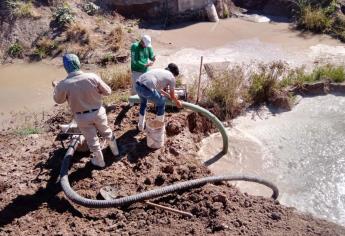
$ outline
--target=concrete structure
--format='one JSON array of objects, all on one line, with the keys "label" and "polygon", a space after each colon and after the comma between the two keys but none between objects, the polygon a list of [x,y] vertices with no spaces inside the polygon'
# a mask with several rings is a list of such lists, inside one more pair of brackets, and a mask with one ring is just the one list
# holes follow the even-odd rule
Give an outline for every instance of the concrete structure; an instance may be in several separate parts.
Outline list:
[{"label": "concrete structure", "polygon": [[205,13],[204,8],[210,3],[224,2],[224,0],[105,0],[101,2],[115,9],[116,11],[125,16],[128,17],[140,18],[148,20],[156,20],[174,22],[184,20],[199,20],[205,18]]}]

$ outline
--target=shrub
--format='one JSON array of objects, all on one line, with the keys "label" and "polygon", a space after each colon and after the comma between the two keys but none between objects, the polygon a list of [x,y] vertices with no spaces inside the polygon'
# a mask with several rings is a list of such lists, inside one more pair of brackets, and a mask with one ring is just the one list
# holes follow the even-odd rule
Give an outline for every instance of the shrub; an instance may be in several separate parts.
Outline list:
[{"label": "shrub", "polygon": [[330,31],[333,23],[333,19],[328,16],[322,8],[313,8],[312,6],[308,5],[301,10],[301,14],[298,20],[298,25],[301,27],[314,32],[321,32],[321,33]]},{"label": "shrub", "polygon": [[42,59],[48,56],[52,56],[54,51],[57,49],[58,49],[58,45],[55,41],[48,38],[44,37],[37,42],[35,52],[34,50],[34,55],[38,57],[40,59]]},{"label": "shrub", "polygon": [[100,73],[102,78],[112,89],[114,91],[121,89],[125,89],[130,87],[131,83],[131,75],[130,68],[128,64],[117,64],[108,69],[108,68],[101,71]]},{"label": "shrub", "polygon": [[258,72],[252,74],[250,78],[251,83],[249,89],[249,94],[250,98],[254,104],[259,104],[264,102],[268,102],[275,92],[279,87],[279,82],[282,77],[287,69],[286,64],[279,62],[275,62],[268,65],[261,65]]},{"label": "shrub", "polygon": [[120,25],[119,25],[115,27],[111,32],[108,39],[108,45],[110,45],[110,49],[115,52],[119,50],[123,45],[124,43],[124,30],[122,26]]},{"label": "shrub", "polygon": [[211,104],[216,105],[220,108],[222,114],[226,117],[233,117],[238,114],[241,109],[243,102],[242,97],[243,99],[248,91],[244,85],[244,71],[239,67],[237,67],[226,71],[210,81],[210,83],[205,92],[207,97],[206,102]]},{"label": "shrub", "polygon": [[305,83],[309,83],[327,79],[331,81],[336,83],[340,83],[345,81],[345,69],[341,66],[326,65],[319,67],[310,72],[305,72],[304,68],[300,68],[292,71],[290,73],[287,77],[280,81],[280,87],[295,86],[301,86]]},{"label": "shrub", "polygon": [[8,50],[8,55],[13,58],[21,58],[23,57],[23,53],[24,49],[22,45],[18,42],[11,44]]},{"label": "shrub", "polygon": [[56,22],[59,27],[65,27],[71,24],[74,20],[74,14],[68,4],[64,4],[63,6],[57,7],[57,8],[54,14],[53,14],[55,22]]},{"label": "shrub", "polygon": [[78,43],[81,45],[89,44],[90,42],[90,34],[88,30],[84,27],[78,24],[73,24],[66,32],[66,41],[70,41]]},{"label": "shrub", "polygon": [[315,81],[323,80],[324,79],[328,79],[332,81],[333,82],[340,83],[344,81],[345,81],[345,72],[344,67],[340,66],[339,66],[325,65],[327,66],[320,67],[315,69],[313,73],[315,78]]},{"label": "shrub", "polygon": [[99,9],[100,7],[96,5],[96,4],[92,2],[87,2],[89,3],[85,3],[82,8],[83,8],[84,11],[89,15],[95,15]]}]

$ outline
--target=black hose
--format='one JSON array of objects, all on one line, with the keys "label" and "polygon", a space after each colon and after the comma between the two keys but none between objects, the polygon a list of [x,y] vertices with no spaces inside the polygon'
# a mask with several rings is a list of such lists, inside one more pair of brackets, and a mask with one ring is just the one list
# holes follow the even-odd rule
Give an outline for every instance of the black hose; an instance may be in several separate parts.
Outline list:
[{"label": "black hose", "polygon": [[60,174],[61,178],[60,182],[63,190],[68,198],[75,203],[86,207],[95,208],[100,208],[117,207],[127,205],[145,200],[162,196],[171,193],[178,191],[187,190],[193,188],[199,187],[208,183],[215,183],[225,181],[242,181],[255,182],[266,186],[272,189],[273,192],[272,197],[273,199],[277,199],[279,194],[278,188],[270,182],[260,178],[253,176],[236,175],[222,176],[215,176],[202,178],[178,183],[168,186],[153,190],[129,196],[111,200],[98,200],[88,199],[81,196],[72,189],[69,182],[68,175],[68,171],[70,162],[70,158],[73,156],[75,149],[78,144],[77,138],[75,136],[72,140],[63,160]]}]

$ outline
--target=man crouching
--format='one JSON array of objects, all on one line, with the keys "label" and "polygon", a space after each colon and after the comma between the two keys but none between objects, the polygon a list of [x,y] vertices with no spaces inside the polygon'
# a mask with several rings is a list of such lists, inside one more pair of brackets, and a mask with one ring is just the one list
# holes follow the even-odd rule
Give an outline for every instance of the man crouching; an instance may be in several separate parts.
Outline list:
[{"label": "man crouching", "polygon": [[91,152],[93,156],[91,163],[96,166],[103,168],[105,164],[97,132],[98,131],[102,137],[106,139],[112,152],[116,157],[119,153],[115,137],[112,131],[108,125],[106,112],[104,107],[102,107],[102,95],[106,96],[111,94],[111,88],[103,82],[101,78],[95,74],[91,73],[85,73],[80,70],[80,62],[78,57],[73,54],[67,54],[63,56],[63,61],[64,67],[68,74],[67,78],[59,82],[53,81],[54,91],[54,99],[56,103],[61,104],[67,100],[79,129],[84,136]]}]

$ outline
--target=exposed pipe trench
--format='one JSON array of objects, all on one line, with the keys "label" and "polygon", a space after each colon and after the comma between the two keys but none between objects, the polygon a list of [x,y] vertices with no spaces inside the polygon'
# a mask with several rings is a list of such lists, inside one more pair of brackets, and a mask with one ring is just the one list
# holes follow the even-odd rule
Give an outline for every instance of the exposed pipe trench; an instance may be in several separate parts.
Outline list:
[{"label": "exposed pipe trench", "polygon": [[[75,203],[86,207],[95,208],[102,208],[117,207],[131,204],[136,202],[140,202],[149,199],[155,198],[178,191],[187,190],[193,188],[199,187],[208,183],[215,183],[223,181],[242,181],[253,182],[261,184],[271,188],[273,192],[272,197],[273,199],[277,199],[279,194],[278,188],[272,183],[258,177],[253,176],[237,175],[215,176],[207,177],[178,183],[164,187],[129,196],[111,200],[97,200],[85,198],[81,196],[71,188],[68,177],[68,173],[70,162],[70,158],[73,157],[75,150],[78,144],[79,135],[74,135],[71,141],[63,160],[60,175],[60,183],[65,194],[69,199]],[[224,143],[223,152],[226,153],[228,148],[228,138],[224,127],[217,117],[208,111],[196,105],[184,102],[183,101],[183,106],[197,112],[200,112],[212,120],[218,128],[222,134]]]}]

